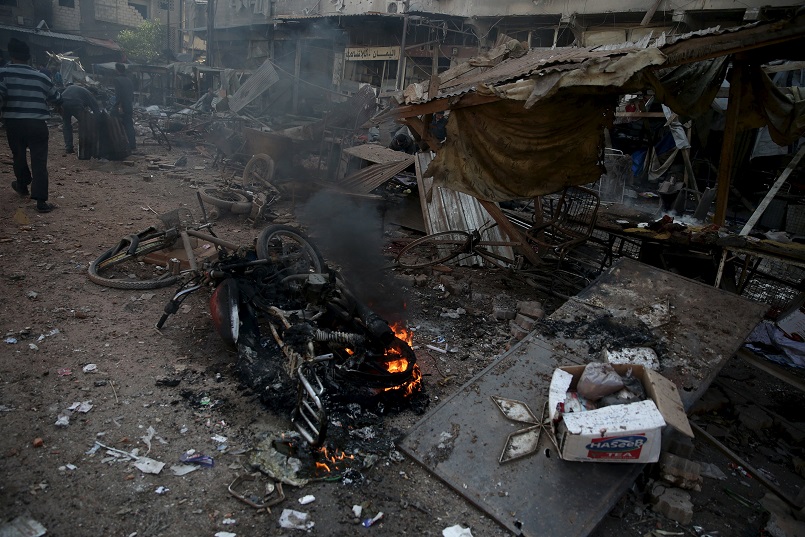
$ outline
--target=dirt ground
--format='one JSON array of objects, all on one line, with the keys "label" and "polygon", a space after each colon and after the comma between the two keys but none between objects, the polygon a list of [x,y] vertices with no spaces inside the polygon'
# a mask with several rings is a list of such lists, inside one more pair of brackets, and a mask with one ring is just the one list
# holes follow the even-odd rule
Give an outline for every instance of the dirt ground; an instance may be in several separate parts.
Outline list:
[{"label": "dirt ground", "polygon": [[[442,535],[443,529],[460,523],[476,536],[510,535],[502,527],[393,447],[380,451],[346,480],[319,480],[302,487],[285,486],[285,500],[266,512],[237,501],[226,489],[236,477],[249,471],[249,451],[262,439],[289,431],[288,417],[264,407],[234,373],[234,354],[212,331],[205,292],[191,296],[160,332],[153,328],[174,288],[134,292],[100,287],[87,279],[87,264],[125,236],[158,222],[156,214],[187,206],[200,218],[195,192],[201,184],[214,184],[222,176],[191,142],[170,151],[141,142],[142,153],[123,162],[80,161],[73,155],[63,155],[61,132],[55,124],[51,127],[50,196],[59,207],[50,214],[36,214],[33,201],[21,198],[9,187],[14,175],[4,133],[0,133],[0,273],[2,280],[0,379],[0,524],[23,515],[36,520],[53,536],[139,536],[288,535],[301,532],[279,526],[280,513],[287,508],[308,513],[314,525],[309,535]],[[559,306],[505,275],[481,269],[460,269],[451,274],[448,289],[438,273],[400,275],[379,311],[398,314],[411,327],[431,409],[507,350],[509,324],[492,316],[494,305],[512,305],[522,299],[544,300],[547,310]],[[733,359],[709,393],[697,421],[715,431],[755,466],[766,470],[794,498],[803,484],[803,394]],[[596,537],[643,535],[660,529],[668,535],[758,536],[768,517],[753,503],[766,493],[758,482],[729,469],[728,460],[705,442],[697,441],[693,460],[713,463],[726,474],[726,481],[705,478],[701,492],[693,492],[694,522],[684,527],[651,511],[642,490],[655,471],[652,467],[593,533]],[[341,232],[325,209],[299,193],[310,189],[290,189],[274,208],[279,221],[306,225],[315,241],[327,230]],[[408,234],[390,216],[372,240],[358,237],[362,265],[372,264],[394,238]],[[223,214],[214,227],[220,236],[239,243],[250,243],[259,232],[241,217]],[[412,409],[379,418],[377,429],[397,441],[423,416]],[[134,450],[167,464],[159,475],[143,473],[126,457],[110,455],[95,442],[126,452]],[[178,477],[170,470],[189,449],[212,457],[215,464]],[[739,418],[751,404],[761,405],[770,421],[750,430]],[[188,160],[184,179],[171,170],[148,170],[153,160],[171,164],[184,155]],[[86,413],[67,410],[75,403],[89,401],[93,407]],[[369,528],[359,523],[381,512],[384,516]],[[428,350],[426,344],[448,345],[446,354]],[[303,506],[298,500],[309,494],[316,499]],[[66,426],[55,425],[61,415],[70,418]],[[348,271],[350,257],[337,261]],[[750,501],[745,505],[735,499],[734,492]],[[360,518],[352,512],[355,505],[363,506]],[[392,198],[404,204],[402,191]]]}]

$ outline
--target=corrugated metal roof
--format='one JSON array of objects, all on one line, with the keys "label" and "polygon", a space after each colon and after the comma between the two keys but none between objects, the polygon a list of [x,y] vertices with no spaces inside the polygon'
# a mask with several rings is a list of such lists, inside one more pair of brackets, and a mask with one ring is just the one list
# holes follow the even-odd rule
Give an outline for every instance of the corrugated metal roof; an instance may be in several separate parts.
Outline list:
[{"label": "corrugated metal roof", "polygon": [[403,15],[399,13],[389,14],[391,13],[371,12],[352,14],[344,14],[337,12],[329,12],[331,13],[305,14],[290,14],[274,15],[274,19],[279,21],[292,20],[305,20],[338,17],[350,18],[351,17],[364,17],[368,16],[377,17],[400,17]]},{"label": "corrugated metal roof", "polygon": [[574,48],[569,47],[556,49],[531,49],[521,57],[508,59],[491,68],[479,68],[456,79],[445,83],[439,87],[443,89],[476,87],[480,83],[491,85],[512,81],[528,76],[538,71],[547,71],[550,67],[565,64],[571,64],[576,65],[595,58],[603,58],[622,55],[637,49],[637,48],[620,49],[609,51],[598,51],[596,47],[582,47]]},{"label": "corrugated metal roof", "polygon": [[0,24],[0,29],[29,34],[34,34],[39,36],[81,42],[88,42],[85,38],[79,35],[68,34],[49,31],[50,30],[40,30],[32,28]]},{"label": "corrugated metal roof", "polygon": [[[428,81],[419,84],[426,91],[420,92],[423,98],[406,96],[406,103],[411,104],[420,104],[438,98],[449,98],[473,92],[481,85],[491,87],[539,75],[545,75],[559,71],[570,70],[581,67],[586,63],[600,60],[613,59],[648,48],[655,48],[661,51],[684,42],[706,37],[738,32],[762,25],[765,22],[754,22],[742,26],[726,28],[715,27],[675,36],[660,35],[649,44],[649,40],[645,38],[636,43],[622,43],[617,46],[573,47],[554,49],[539,48],[530,50],[520,57],[506,59],[491,67],[478,66],[470,69],[454,78],[440,83],[438,95],[433,96],[427,95]],[[469,61],[483,61],[483,56]],[[444,77],[445,73],[441,73],[440,77]]]},{"label": "corrugated metal roof", "polygon": [[56,39],[80,43],[87,43],[91,45],[117,51],[122,50],[118,44],[111,40],[92,38],[86,38],[82,36],[57,32],[53,32],[49,30],[40,30],[33,28],[24,27],[2,24],[0,24],[0,30],[6,30],[33,35],[38,37]]}]

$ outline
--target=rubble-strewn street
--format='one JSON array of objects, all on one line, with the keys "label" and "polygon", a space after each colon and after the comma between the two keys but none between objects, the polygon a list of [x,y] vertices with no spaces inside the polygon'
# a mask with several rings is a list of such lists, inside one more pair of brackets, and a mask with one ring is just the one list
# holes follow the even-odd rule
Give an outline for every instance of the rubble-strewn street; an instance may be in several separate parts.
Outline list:
[{"label": "rubble-strewn street", "polygon": [[[286,508],[309,514],[311,535],[441,535],[444,529],[459,524],[478,536],[508,535],[501,527],[390,444],[376,443],[374,452],[354,453],[361,464],[342,475],[337,470],[302,487],[284,486],[285,500],[261,511],[238,500],[226,490],[238,476],[251,472],[252,451],[261,441],[291,430],[287,415],[266,408],[235,374],[235,354],[212,332],[206,290],[192,295],[160,332],[153,328],[174,288],[134,292],[101,287],[87,280],[87,264],[121,238],[158,222],[155,214],[186,206],[198,217],[197,187],[216,184],[221,172],[194,149],[179,148],[169,153],[152,144],[124,162],[80,161],[59,151],[59,131],[54,127],[51,132],[51,200],[59,206],[51,214],[35,214],[32,204],[9,189],[10,167],[3,168],[0,250],[5,307],[0,315],[3,339],[0,366],[0,418],[4,432],[0,445],[0,511],[3,521],[26,515],[44,525],[48,535],[290,535],[279,523]],[[513,333],[509,318],[523,300],[540,301],[548,314],[560,304],[499,270],[455,267],[452,272],[379,270],[379,281],[392,288],[389,310],[394,310],[414,332],[414,343],[429,405],[377,417],[378,408],[353,409],[372,434],[398,442],[419,419],[491,363],[509,347]],[[594,535],[757,535],[768,517],[757,504],[767,491],[699,437],[683,456],[700,466],[671,461],[649,467]],[[692,419],[745,458],[794,498],[802,488],[803,454],[802,395],[733,358],[699,404]],[[241,243],[250,243],[259,232],[238,215],[224,215],[214,224],[218,236]],[[663,507],[650,508],[649,492],[659,496],[665,486],[660,475],[676,472],[691,486],[690,503],[662,496]],[[296,224],[309,216],[310,200],[286,197],[274,207],[275,221]],[[395,240],[409,233],[388,219],[380,243],[393,250]],[[160,169],[153,162],[171,163],[185,155],[187,177],[171,168]],[[159,473],[143,470],[144,457],[165,464]],[[181,462],[196,453],[215,461],[204,465]],[[322,232],[307,226],[315,242]],[[5,166],[10,156],[0,151]],[[316,498],[302,506],[301,498]]]}]

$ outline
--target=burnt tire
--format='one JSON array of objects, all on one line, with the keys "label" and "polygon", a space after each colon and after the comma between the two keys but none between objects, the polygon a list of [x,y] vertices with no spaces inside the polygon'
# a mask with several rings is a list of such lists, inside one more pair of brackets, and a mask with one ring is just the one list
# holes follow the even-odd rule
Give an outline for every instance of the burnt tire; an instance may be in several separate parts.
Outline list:
[{"label": "burnt tire", "polygon": [[155,289],[173,285],[179,281],[180,277],[169,273],[159,271],[156,266],[149,266],[141,261],[144,255],[171,247],[174,242],[163,235],[159,235],[151,238],[146,238],[139,242],[135,252],[131,254],[119,247],[112,247],[88,265],[88,277],[94,283],[111,288],[131,290],[142,290]]},{"label": "burnt tire", "polygon": [[246,195],[236,190],[210,187],[204,187],[199,189],[199,194],[202,200],[222,210],[228,211],[234,214],[248,214],[252,208],[252,203]]}]

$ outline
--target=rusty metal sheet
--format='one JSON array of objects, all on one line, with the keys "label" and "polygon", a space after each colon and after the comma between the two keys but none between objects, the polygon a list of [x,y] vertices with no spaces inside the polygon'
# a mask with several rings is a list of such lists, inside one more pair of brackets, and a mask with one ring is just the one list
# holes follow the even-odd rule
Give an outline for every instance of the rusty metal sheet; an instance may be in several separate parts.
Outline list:
[{"label": "rusty metal sheet", "polygon": [[400,151],[396,151],[377,144],[363,144],[343,149],[344,153],[351,155],[376,164],[383,164],[402,161],[412,159],[411,155]]},{"label": "rusty metal sheet", "polygon": [[290,157],[292,153],[293,139],[279,134],[261,131],[249,128],[244,128],[242,132],[244,138],[246,142],[246,151],[251,154],[257,154],[261,153],[269,155],[276,162],[281,162]]},{"label": "rusty metal sheet", "polygon": [[236,113],[262,94],[279,81],[279,75],[270,60],[266,60],[246,81],[235,93],[228,98],[229,109]]},{"label": "rusty metal sheet", "polygon": [[[400,446],[404,451],[513,533],[529,537],[587,536],[632,484],[644,466],[640,464],[579,463],[561,461],[545,433],[533,454],[500,465],[499,458],[509,436],[529,426],[503,417],[491,397],[515,399],[537,409],[546,401],[552,371],[559,365],[580,364],[599,359],[600,353],[585,330],[614,314],[635,317],[656,303],[667,301],[673,308],[667,321],[652,329],[659,336],[670,338],[660,356],[663,373],[676,383],[687,408],[698,397],[762,316],[763,306],[717,289],[628,259],[622,259],[590,287],[552,314],[545,326],[568,324],[567,334],[539,336],[535,331],[488,367],[413,427]],[[613,338],[599,334],[600,339]]]},{"label": "rusty metal sheet", "polygon": [[338,182],[339,187],[354,193],[367,194],[410,166],[414,163],[414,157],[411,155],[407,155],[407,159],[401,161],[391,162],[383,164],[375,164],[362,169]]},{"label": "rusty metal sheet", "polygon": [[[415,164],[419,193],[419,197],[426,228],[428,234],[446,231],[465,231],[484,230],[481,235],[482,240],[499,242],[511,240],[499,226],[494,225],[494,220],[476,198],[465,193],[435,185],[432,177],[425,173],[434,155],[430,152],[420,152],[415,155]],[[509,246],[493,246],[488,248],[495,253],[510,259],[514,258],[513,249]],[[461,259],[460,264],[468,266],[490,264],[479,256],[471,256]]]}]

